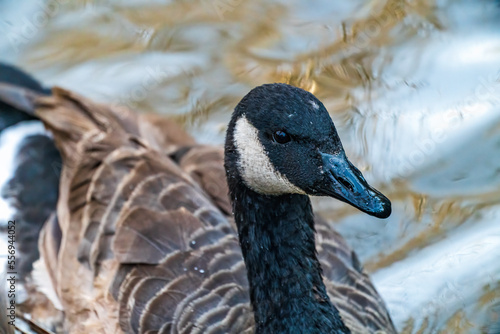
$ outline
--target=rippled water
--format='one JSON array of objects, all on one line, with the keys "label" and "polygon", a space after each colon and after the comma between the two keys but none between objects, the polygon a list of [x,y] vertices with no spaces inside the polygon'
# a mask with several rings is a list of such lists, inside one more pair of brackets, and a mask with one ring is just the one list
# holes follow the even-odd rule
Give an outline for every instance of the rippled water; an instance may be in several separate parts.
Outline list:
[{"label": "rippled water", "polygon": [[269,82],[286,82],[308,89],[319,97],[331,113],[351,160],[361,167],[368,180],[383,190],[393,200],[394,214],[387,220],[372,219],[343,204],[330,200],[317,200],[315,206],[346,237],[362,259],[387,303],[397,327],[405,333],[481,333],[500,326],[500,6],[494,1],[373,0],[336,2],[323,0],[264,1],[221,0],[171,1],[26,1],[2,0],[0,7],[0,60],[17,63],[48,84],[64,86],[98,100],[171,115],[179,119],[200,141],[220,144],[231,110],[243,95],[256,85]]}]

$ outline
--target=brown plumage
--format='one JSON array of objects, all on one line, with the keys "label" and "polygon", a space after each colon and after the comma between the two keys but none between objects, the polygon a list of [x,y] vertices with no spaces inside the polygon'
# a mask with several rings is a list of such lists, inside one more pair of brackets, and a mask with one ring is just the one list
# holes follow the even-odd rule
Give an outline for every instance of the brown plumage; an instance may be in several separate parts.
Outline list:
[{"label": "brown plumage", "polygon": [[[57,212],[44,226],[39,243],[40,250],[55,289],[65,311],[65,326],[70,333],[251,333],[255,324],[249,300],[246,271],[232,218],[223,162],[224,157],[222,148],[198,145],[174,123],[155,115],[138,115],[127,110],[94,103],[70,91],[54,87],[52,96],[43,97],[26,90],[0,85],[0,97],[41,119],[54,136],[55,142],[62,155],[63,163]],[[343,320],[353,333],[396,333],[380,297],[344,239],[322,220],[316,217],[316,245],[326,287],[333,304],[338,308]]]}]

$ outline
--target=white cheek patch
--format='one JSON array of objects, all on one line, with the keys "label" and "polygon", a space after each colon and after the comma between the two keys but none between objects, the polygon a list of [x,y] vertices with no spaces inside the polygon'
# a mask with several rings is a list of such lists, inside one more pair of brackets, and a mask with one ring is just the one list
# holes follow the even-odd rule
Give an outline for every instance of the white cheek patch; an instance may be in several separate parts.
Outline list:
[{"label": "white cheek patch", "polygon": [[291,183],[285,176],[275,169],[264,149],[264,148],[258,137],[258,131],[253,125],[249,123],[245,116],[243,116],[237,120],[235,127],[234,136],[235,145],[239,154],[239,158],[238,167],[244,181],[248,187],[261,194],[274,195],[289,193],[305,194],[305,192]]}]

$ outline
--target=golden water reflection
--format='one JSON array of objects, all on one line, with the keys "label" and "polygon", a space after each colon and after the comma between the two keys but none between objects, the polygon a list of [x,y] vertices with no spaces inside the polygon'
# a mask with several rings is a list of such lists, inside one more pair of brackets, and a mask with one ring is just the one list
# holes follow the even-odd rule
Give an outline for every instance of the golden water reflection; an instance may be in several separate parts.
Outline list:
[{"label": "golden water reflection", "polygon": [[[6,58],[33,72],[44,82],[64,86],[99,100],[124,105],[137,110],[163,113],[178,118],[200,141],[220,144],[232,109],[242,96],[256,85],[271,82],[286,82],[311,91],[322,100],[334,119],[349,155],[362,169],[367,178],[389,195],[395,207],[391,219],[382,221],[369,218],[342,204],[322,199],[315,202],[316,208],[342,232],[359,254],[389,306],[398,327],[406,333],[477,333],[498,321],[500,266],[491,253],[500,253],[500,231],[493,224],[499,218],[500,188],[498,184],[500,121],[493,96],[485,96],[489,89],[496,89],[500,36],[496,19],[500,13],[494,1],[373,0],[341,2],[325,1],[252,1],[236,0],[158,1],[133,0],[121,1],[33,1],[20,13],[11,8],[1,15],[21,15],[32,23],[38,15],[45,16],[28,36],[22,23],[8,28],[8,41],[2,47]],[[422,274],[429,291],[448,291],[450,295],[421,297],[411,278]],[[419,259],[437,262],[435,268],[419,270]],[[478,272],[470,261],[484,263],[485,272]],[[442,129],[446,134],[443,140],[434,138],[434,131]],[[476,139],[492,123],[487,139]],[[436,256],[442,249],[447,258],[436,260]],[[465,106],[463,99],[472,95],[472,101]],[[461,116],[447,123],[448,115]],[[489,241],[480,235],[488,230]],[[471,138],[461,144],[459,138]]]}]

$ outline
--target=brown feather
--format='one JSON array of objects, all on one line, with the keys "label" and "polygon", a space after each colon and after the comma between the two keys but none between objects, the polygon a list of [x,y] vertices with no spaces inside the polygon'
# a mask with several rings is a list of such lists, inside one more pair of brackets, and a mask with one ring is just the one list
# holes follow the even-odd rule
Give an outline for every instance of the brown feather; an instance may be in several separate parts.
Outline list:
[{"label": "brown feather", "polygon": [[227,215],[231,215],[231,206],[228,195],[229,192],[225,177],[224,160],[224,153],[222,148],[210,146],[201,146],[192,147],[180,160],[179,163],[180,167],[196,181],[210,197],[214,204]]},{"label": "brown feather", "polygon": [[30,115],[33,115],[35,111],[35,102],[42,94],[21,86],[12,85],[8,83],[0,82],[0,101],[13,107],[25,112]]},{"label": "brown feather", "polygon": [[[246,271],[232,220],[223,164],[223,151],[219,148],[198,145],[173,123],[156,116],[136,115],[127,110],[93,103],[71,92],[56,87],[52,96],[39,98],[36,102],[36,114],[53,133],[64,160],[57,216],[59,224],[47,223],[40,244],[45,261],[52,261],[49,269],[54,278],[56,289],[66,311],[66,324],[69,332],[116,333],[250,333],[253,328],[253,316],[249,302]],[[317,248],[324,271],[325,284],[333,303],[338,307],[344,320],[354,333],[369,333],[381,328],[390,333],[396,332],[381,299],[360,266],[355,255],[342,238],[326,223],[317,219]],[[54,226],[60,226],[61,236],[54,234]]]}]

